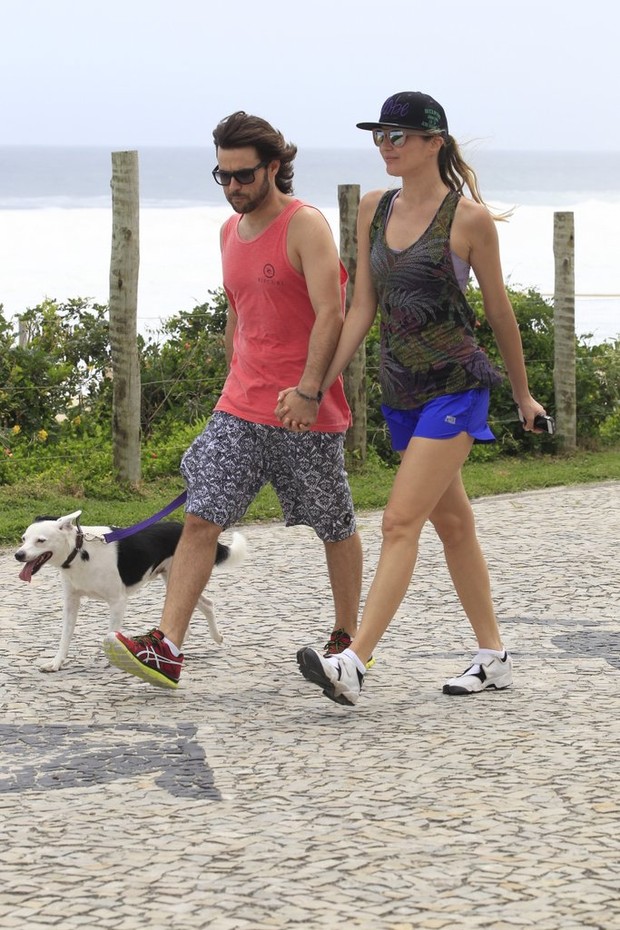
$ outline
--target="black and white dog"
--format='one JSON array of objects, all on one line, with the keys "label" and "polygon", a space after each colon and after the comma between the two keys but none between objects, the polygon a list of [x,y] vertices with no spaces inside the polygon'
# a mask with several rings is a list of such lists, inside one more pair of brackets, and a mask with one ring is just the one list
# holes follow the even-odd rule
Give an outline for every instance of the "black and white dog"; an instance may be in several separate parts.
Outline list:
[{"label": "black and white dog", "polygon": [[[63,608],[62,631],[58,652],[52,661],[39,666],[42,671],[58,671],[67,657],[82,597],[107,601],[110,609],[109,631],[121,630],[127,606],[127,598],[157,576],[166,583],[172,559],[182,531],[182,523],[170,521],[156,523],[116,541],[106,542],[103,536],[115,529],[110,526],[79,526],[80,510],[59,518],[40,517],[27,528],[22,538],[22,545],[15,553],[15,558],[24,565],[18,577],[27,582],[48,562],[60,570],[63,589]],[[246,540],[240,533],[234,533],[229,546],[218,542],[215,562],[217,566],[235,567],[243,561],[246,551]],[[217,627],[212,600],[203,593],[200,597],[197,606],[207,619],[212,638],[219,644],[223,639]]]}]

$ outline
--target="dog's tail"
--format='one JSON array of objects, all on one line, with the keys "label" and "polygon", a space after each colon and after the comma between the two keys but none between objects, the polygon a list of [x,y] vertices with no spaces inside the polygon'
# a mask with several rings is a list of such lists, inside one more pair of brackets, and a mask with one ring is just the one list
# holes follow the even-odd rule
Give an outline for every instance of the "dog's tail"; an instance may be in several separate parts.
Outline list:
[{"label": "dog's tail", "polygon": [[247,543],[245,537],[240,533],[234,531],[230,545],[226,545],[218,542],[216,555],[215,564],[219,569],[224,568],[228,569],[235,568],[243,562],[246,556],[247,550]]}]

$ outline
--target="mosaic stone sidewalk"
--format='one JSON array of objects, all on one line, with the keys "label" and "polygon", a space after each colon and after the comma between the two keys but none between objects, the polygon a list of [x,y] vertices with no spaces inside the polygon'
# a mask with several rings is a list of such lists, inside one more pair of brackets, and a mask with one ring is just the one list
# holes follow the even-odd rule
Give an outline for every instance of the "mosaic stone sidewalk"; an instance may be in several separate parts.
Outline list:
[{"label": "mosaic stone sidewalk", "polygon": [[[105,604],[85,602],[66,668],[55,674],[41,674],[36,665],[54,653],[60,628],[60,583],[55,571],[44,568],[30,586],[21,582],[11,550],[0,553],[0,739],[0,928],[107,930],[289,930],[475,930],[572,930],[620,928],[620,699],[619,594],[620,482],[493,497],[474,502],[479,534],[489,565],[504,638],[514,657],[516,683],[507,691],[462,698],[443,696],[441,683],[467,665],[474,646],[432,529],[425,529],[418,568],[406,599],[376,654],[377,662],[354,709],[333,705],[298,674],[294,655],[300,644],[322,644],[332,624],[323,548],[306,528],[286,529],[279,523],[244,527],[250,552],[242,572],[218,574],[210,586],[226,643],[217,647],[197,614],[186,643],[187,667],[178,692],[157,690],[107,666],[99,644],[108,626]],[[133,599],[127,629],[141,633],[158,622],[164,586],[154,585]],[[378,559],[380,513],[359,515],[366,562],[364,591]]]}]

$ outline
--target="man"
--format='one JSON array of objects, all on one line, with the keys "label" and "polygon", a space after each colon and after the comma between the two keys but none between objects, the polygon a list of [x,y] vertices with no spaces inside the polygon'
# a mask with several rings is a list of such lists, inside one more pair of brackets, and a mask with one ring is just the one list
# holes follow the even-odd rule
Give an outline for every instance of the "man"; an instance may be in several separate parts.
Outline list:
[{"label": "man", "polygon": [[[323,397],[319,389],[342,329],[346,279],[328,223],[317,210],[292,197],[293,161],[298,150],[265,120],[239,111],[220,121],[213,134],[218,164],[212,173],[235,212],[221,228],[223,278],[229,304],[225,341],[229,373],[209,424],[184,455],[181,467],[188,491],[184,529],[175,554],[159,629],[133,639],[118,632],[107,635],[103,648],[112,664],[156,686],[177,688],[183,662],[182,646],[196,602],[210,578],[220,532],[239,521],[263,485],[271,482],[279,498],[287,525],[309,524],[324,543],[335,610],[335,627],[325,648],[326,653],[340,652],[349,644],[356,629],[361,586],[362,554],[344,463],[344,435],[351,418],[340,378]],[[299,431],[286,430],[275,413],[279,385],[297,385],[286,401]]]}]

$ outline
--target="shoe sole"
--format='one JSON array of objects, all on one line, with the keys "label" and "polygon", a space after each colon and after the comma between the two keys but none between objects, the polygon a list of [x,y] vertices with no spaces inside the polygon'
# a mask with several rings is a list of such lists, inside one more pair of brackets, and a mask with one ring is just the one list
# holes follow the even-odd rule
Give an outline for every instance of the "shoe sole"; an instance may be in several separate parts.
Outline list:
[{"label": "shoe sole", "polygon": [[111,640],[105,640],[103,646],[104,652],[111,664],[121,670],[157,687],[171,689],[179,688],[177,683],[140,662],[120,641],[115,638]]},{"label": "shoe sole", "polygon": [[512,682],[505,685],[501,685],[491,684],[477,691],[470,690],[456,685],[443,685],[443,693],[449,695],[468,695],[479,694],[485,691],[494,690],[498,691],[503,690],[511,686]]},{"label": "shoe sole", "polygon": [[304,678],[312,683],[321,687],[324,695],[334,702],[346,706],[354,706],[354,704],[342,694],[335,694],[335,686],[325,674],[319,659],[312,650],[302,649],[297,652],[297,660],[300,671]]}]

